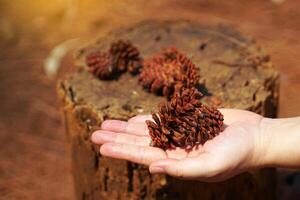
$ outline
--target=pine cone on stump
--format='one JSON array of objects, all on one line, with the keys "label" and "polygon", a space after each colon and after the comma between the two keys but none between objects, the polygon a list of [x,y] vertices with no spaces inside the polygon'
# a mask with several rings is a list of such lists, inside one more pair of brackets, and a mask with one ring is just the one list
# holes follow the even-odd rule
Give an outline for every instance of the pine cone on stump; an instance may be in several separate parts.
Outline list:
[{"label": "pine cone on stump", "polygon": [[170,101],[159,105],[159,112],[151,114],[154,121],[147,120],[146,123],[148,127],[150,136],[152,140],[152,146],[158,147],[164,149],[179,147],[185,148],[187,150],[192,149],[195,145],[202,144],[216,136],[222,130],[223,122],[223,116],[217,109],[203,105],[200,101],[202,94],[195,88],[185,88],[176,92]]},{"label": "pine cone on stump", "polygon": [[101,79],[108,79],[110,78],[118,72],[118,70],[116,66],[114,65],[112,65],[111,55],[105,52],[93,52],[86,56],[86,63],[88,67],[88,70],[96,76],[100,78]]},{"label": "pine cone on stump", "polygon": [[128,71],[133,74],[138,73],[141,67],[142,60],[139,53],[138,49],[134,46],[128,41],[119,40],[112,43],[108,52],[92,52],[86,56],[86,64],[89,68],[89,71],[93,73],[93,74],[101,79],[109,79],[113,78],[122,73]]},{"label": "pine cone on stump", "polygon": [[143,67],[139,76],[139,81],[142,86],[146,89],[153,93],[160,94],[169,98],[173,95],[176,90],[180,90],[182,88],[189,88],[197,86],[199,82],[200,77],[199,70],[192,62],[187,56],[180,52],[174,47],[170,47],[165,49],[161,52],[149,59],[145,61]]},{"label": "pine cone on stump", "polygon": [[123,72],[127,70],[131,73],[136,74],[134,73],[138,73],[142,65],[141,66],[141,61],[140,54],[138,50],[135,46],[133,46],[131,42],[127,41],[119,40],[113,43],[112,43],[109,51],[112,56],[113,64],[117,66],[119,71]]}]

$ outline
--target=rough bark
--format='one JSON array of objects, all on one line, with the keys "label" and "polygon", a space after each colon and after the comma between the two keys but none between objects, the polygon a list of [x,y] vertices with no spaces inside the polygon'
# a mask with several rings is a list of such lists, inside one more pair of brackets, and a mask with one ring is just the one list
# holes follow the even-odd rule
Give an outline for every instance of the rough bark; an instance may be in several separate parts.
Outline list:
[{"label": "rough bark", "polygon": [[128,39],[140,49],[142,56],[146,57],[160,50],[162,46],[174,45],[187,54],[201,71],[201,81],[206,86],[200,89],[207,95],[203,101],[210,104],[216,101],[210,95],[216,96],[222,107],[238,108],[250,110],[269,117],[275,117],[277,112],[278,98],[278,75],[271,63],[268,56],[252,41],[230,27],[220,26],[205,26],[186,21],[171,21],[165,22],[147,21],[126,29],[115,30],[97,42],[82,49],[76,55],[76,62],[80,69],[77,73],[71,74],[58,83],[58,93],[63,101],[66,129],[72,154],[72,161],[77,199],[207,199],[273,199],[275,190],[275,173],[273,169],[262,169],[244,173],[227,181],[219,183],[205,183],[179,180],[163,175],[150,175],[147,168],[143,166],[124,161],[101,157],[98,153],[98,147],[93,145],[89,139],[91,133],[94,128],[100,125],[103,120],[108,118],[125,120],[137,114],[148,113],[156,108],[157,104],[164,98],[146,92],[138,84],[137,78],[129,74],[124,74],[114,81],[101,81],[84,70],[84,57],[88,52],[101,49],[107,49],[110,43],[116,39]]}]

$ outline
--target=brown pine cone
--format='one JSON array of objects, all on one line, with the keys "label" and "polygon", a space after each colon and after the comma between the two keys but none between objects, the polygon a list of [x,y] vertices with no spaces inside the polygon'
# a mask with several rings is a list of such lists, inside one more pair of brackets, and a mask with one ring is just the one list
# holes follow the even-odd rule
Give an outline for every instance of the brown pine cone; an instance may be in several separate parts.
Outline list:
[{"label": "brown pine cone", "polygon": [[222,129],[223,123],[223,115],[216,109],[203,105],[200,101],[202,94],[195,88],[183,88],[177,91],[169,102],[159,105],[159,112],[151,114],[154,121],[147,120],[146,123],[148,127],[150,136],[152,140],[152,146],[158,147],[164,149],[179,147],[189,150],[193,148],[194,145],[203,144],[208,140],[218,135]]},{"label": "brown pine cone", "polygon": [[174,47],[170,47],[165,49],[161,52],[149,59],[144,62],[144,65],[139,76],[139,81],[142,86],[148,90],[153,93],[160,94],[169,98],[173,95],[175,91],[183,87],[187,88],[194,87],[198,84],[200,79],[199,70],[191,61],[187,56],[180,52]]},{"label": "brown pine cone", "polygon": [[118,66],[119,71],[123,72],[127,70],[131,73],[136,74],[134,73],[138,73],[142,65],[141,64],[141,60],[138,49],[134,46],[128,41],[119,40],[113,43],[112,42],[109,52],[112,56],[113,60],[112,64]]},{"label": "brown pine cone", "polygon": [[115,77],[121,73],[128,71],[133,74],[138,73],[141,67],[141,59],[139,55],[139,51],[129,42],[125,42],[121,40],[111,43],[111,46],[108,52],[92,52],[86,56],[86,63],[92,73],[101,79],[110,79]]},{"label": "brown pine cone", "polygon": [[117,69],[116,65],[112,65],[112,61],[111,57],[108,53],[98,52],[93,52],[86,56],[86,63],[88,67],[88,70],[96,76],[100,78],[101,79],[109,79],[113,77],[118,71],[118,67]]}]

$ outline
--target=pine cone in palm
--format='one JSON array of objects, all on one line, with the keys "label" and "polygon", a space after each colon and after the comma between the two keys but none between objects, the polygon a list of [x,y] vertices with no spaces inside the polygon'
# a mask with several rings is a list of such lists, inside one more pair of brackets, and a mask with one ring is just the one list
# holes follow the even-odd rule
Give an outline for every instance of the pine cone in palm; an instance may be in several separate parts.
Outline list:
[{"label": "pine cone in palm", "polygon": [[199,70],[191,61],[187,56],[180,52],[174,47],[170,47],[165,49],[161,52],[149,59],[144,62],[144,65],[139,76],[139,81],[142,86],[148,90],[153,93],[160,94],[169,98],[173,95],[175,91],[183,87],[187,88],[194,87],[198,84],[200,79]]},{"label": "pine cone in palm", "polygon": [[112,43],[108,52],[102,52],[98,51],[89,53],[86,58],[86,63],[92,73],[101,79],[110,79],[115,77],[121,73],[128,71],[133,74],[138,73],[141,67],[141,60],[138,49],[135,47],[128,41],[125,42],[121,40]]},{"label": "pine cone in palm", "polygon": [[222,130],[223,122],[223,116],[217,109],[203,105],[200,101],[202,94],[195,88],[182,88],[176,92],[169,102],[165,103],[159,105],[159,112],[151,114],[154,121],[147,120],[146,123],[148,127],[150,136],[152,140],[152,146],[158,147],[165,149],[177,147],[181,147],[190,150],[196,145],[203,144],[208,140],[216,136]]}]

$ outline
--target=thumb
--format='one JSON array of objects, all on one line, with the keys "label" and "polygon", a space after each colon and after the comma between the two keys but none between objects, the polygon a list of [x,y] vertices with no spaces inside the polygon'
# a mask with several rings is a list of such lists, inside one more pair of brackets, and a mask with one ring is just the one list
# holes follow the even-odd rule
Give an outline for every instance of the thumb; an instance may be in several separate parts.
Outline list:
[{"label": "thumb", "polygon": [[150,173],[157,174],[167,174],[178,178],[187,179],[191,179],[204,180],[215,175],[217,172],[217,166],[212,165],[215,162],[209,162],[212,160],[209,154],[202,154],[196,158],[186,158],[182,160],[171,159],[167,159],[156,161],[151,163],[150,168],[149,166]]}]

